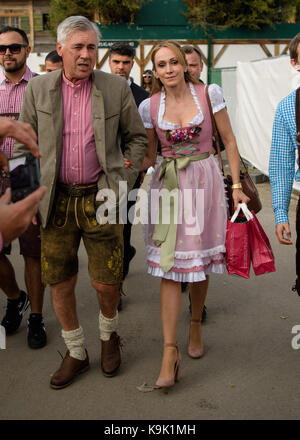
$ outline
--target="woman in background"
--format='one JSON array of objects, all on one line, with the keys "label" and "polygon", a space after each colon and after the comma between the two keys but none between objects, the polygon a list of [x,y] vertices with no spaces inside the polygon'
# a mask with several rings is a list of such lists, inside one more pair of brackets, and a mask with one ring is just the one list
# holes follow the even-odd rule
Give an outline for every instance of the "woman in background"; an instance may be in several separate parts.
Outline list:
[{"label": "woman in background", "polygon": [[142,85],[141,86],[150,93],[152,89],[153,73],[151,70],[145,70],[143,73]]}]

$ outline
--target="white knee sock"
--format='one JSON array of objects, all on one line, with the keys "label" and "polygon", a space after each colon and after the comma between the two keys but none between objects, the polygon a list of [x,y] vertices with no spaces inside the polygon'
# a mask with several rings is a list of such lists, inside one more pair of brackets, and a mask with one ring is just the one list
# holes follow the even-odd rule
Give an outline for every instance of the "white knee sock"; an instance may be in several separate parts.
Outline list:
[{"label": "white knee sock", "polygon": [[86,354],[84,344],[84,336],[82,327],[80,326],[79,328],[71,331],[66,331],[62,330],[62,336],[68,349],[70,352],[70,356],[76,359],[83,360],[86,358]]},{"label": "white knee sock", "polygon": [[101,311],[100,310],[99,317],[99,318],[100,339],[107,342],[110,338],[110,337],[113,332],[117,331],[118,325],[118,310],[116,313],[115,317],[111,319],[107,318],[103,315]]}]

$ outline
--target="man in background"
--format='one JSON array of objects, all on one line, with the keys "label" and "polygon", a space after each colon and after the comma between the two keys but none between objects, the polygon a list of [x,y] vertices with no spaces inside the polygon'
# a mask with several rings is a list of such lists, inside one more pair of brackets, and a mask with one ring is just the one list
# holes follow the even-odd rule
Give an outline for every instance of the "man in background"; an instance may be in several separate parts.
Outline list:
[{"label": "man in background", "polygon": [[[123,43],[116,43],[109,49],[109,66],[112,74],[114,74],[124,78],[128,83],[130,87],[137,107],[139,106],[142,101],[148,98],[149,94],[146,90],[134,83],[130,77],[130,73],[134,64],[135,51],[130,45]],[[134,257],[136,253],[135,247],[131,245],[131,231],[132,225],[128,218],[127,221],[124,225],[123,235],[124,239],[124,254],[123,277],[123,281],[128,274],[130,262]],[[141,171],[144,171],[152,165],[147,159],[147,155],[146,154]],[[134,185],[133,189],[139,188],[141,184],[141,173],[140,173]],[[128,201],[127,206],[127,215],[131,207],[135,206],[135,201]],[[125,142],[123,138],[121,144],[122,153],[124,154],[125,148]],[[122,301],[119,302],[119,311],[122,307]]]},{"label": "man in background", "polygon": [[182,47],[183,51],[184,51],[188,66],[188,70],[191,76],[196,82],[200,82],[203,83],[203,82],[200,78],[203,69],[203,65],[202,56],[200,51],[198,48],[191,45],[186,45]]},{"label": "man in background", "polygon": [[[300,172],[298,167],[295,175],[295,169],[296,153],[300,145],[300,135],[297,131],[296,116],[296,105],[298,104],[297,110],[300,116],[300,89],[293,91],[278,104],[274,118],[272,140],[270,152],[269,173],[271,188],[273,212],[274,210],[276,227],[275,232],[278,240],[281,244],[288,245],[292,244],[290,227],[288,213],[294,177],[296,181],[300,182]],[[300,296],[300,199],[299,197],[296,216],[296,230],[297,234],[296,249],[296,270],[297,278],[294,288]],[[300,71],[300,32],[291,41],[289,46],[290,60],[292,66],[298,71]],[[298,93],[299,100],[298,103],[296,97]]]},{"label": "man in background", "polygon": [[[20,289],[17,283],[14,270],[12,265],[7,257],[11,251],[10,246],[4,248],[0,254],[0,287],[7,296],[7,309],[1,323],[6,329],[6,334],[13,334],[20,326],[24,312],[28,308],[30,300],[31,312],[28,322],[28,328],[27,341],[30,348],[42,348],[46,343],[47,339],[42,314],[44,287],[41,280],[41,253],[40,230],[39,226],[30,224],[27,230],[19,237],[20,251],[24,258],[25,266],[25,282],[28,294]],[[21,108],[26,87],[28,83],[36,74],[30,71],[26,63],[31,50],[27,36],[23,30],[12,27],[5,27],[0,30],[0,63],[4,69],[0,73],[0,116],[5,116],[14,119],[18,119]],[[0,149],[8,158],[12,158],[14,141],[12,137],[6,137],[0,145]]]},{"label": "man in background", "polygon": [[[203,68],[203,64],[201,52],[198,48],[191,45],[186,45],[182,47],[185,54],[188,66],[188,71],[195,82],[204,84],[200,78]],[[202,315],[202,323],[206,319],[207,309],[204,304]],[[188,283],[182,283],[182,291],[186,291]],[[208,275],[203,283],[209,283],[209,277]],[[189,307],[191,313],[191,302]]]},{"label": "man in background", "polygon": [[51,72],[55,70],[62,69],[63,66],[62,57],[59,56],[56,50],[54,50],[47,54],[46,58],[45,59],[45,69],[47,73]]}]

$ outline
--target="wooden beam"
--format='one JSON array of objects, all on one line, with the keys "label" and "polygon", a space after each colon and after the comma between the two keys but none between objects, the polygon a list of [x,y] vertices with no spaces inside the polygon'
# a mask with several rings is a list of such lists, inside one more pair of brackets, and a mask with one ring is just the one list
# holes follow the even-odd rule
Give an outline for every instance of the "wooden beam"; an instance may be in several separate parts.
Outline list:
[{"label": "wooden beam", "polygon": [[240,45],[244,44],[251,45],[258,45],[265,44],[263,45],[270,44],[288,44],[290,41],[290,39],[281,39],[283,40],[277,39],[270,40],[264,39],[242,39],[238,40],[222,39],[213,39],[212,42],[214,44],[221,44]]},{"label": "wooden beam", "polygon": [[32,52],[34,52],[34,25],[33,8],[33,0],[30,0],[28,3],[29,14],[30,30],[30,44]]},{"label": "wooden beam", "polygon": [[141,66],[141,60],[136,56],[135,55],[134,59],[138,65],[140,68]]},{"label": "wooden beam", "polygon": [[266,46],[266,45],[261,43],[259,44],[267,56],[267,57],[271,57],[273,56]]},{"label": "wooden beam", "polygon": [[96,68],[100,70],[103,66],[109,56],[109,50],[106,51],[106,52],[99,62],[96,63]]},{"label": "wooden beam", "polygon": [[149,64],[148,63],[151,59],[152,52],[155,46],[156,45],[153,45],[145,59],[145,65]]},{"label": "wooden beam", "polygon": [[274,46],[274,54],[275,56],[279,56],[280,54],[280,46],[277,42]]},{"label": "wooden beam", "polygon": [[228,47],[227,43],[226,45],[223,45],[223,46],[220,50],[217,55],[213,60],[212,65],[212,67],[216,67],[215,66],[222,56]]},{"label": "wooden beam", "polygon": [[203,52],[197,44],[193,44],[193,46],[197,48],[201,54],[201,58],[205,65],[207,65],[207,58],[204,54]]},{"label": "wooden beam", "polygon": [[287,53],[289,48],[289,44],[287,44],[281,53],[281,55],[283,55]]},{"label": "wooden beam", "polygon": [[142,84],[142,77],[145,65],[144,52],[144,45],[142,42],[140,45],[140,65],[139,63],[140,71],[140,84]]}]

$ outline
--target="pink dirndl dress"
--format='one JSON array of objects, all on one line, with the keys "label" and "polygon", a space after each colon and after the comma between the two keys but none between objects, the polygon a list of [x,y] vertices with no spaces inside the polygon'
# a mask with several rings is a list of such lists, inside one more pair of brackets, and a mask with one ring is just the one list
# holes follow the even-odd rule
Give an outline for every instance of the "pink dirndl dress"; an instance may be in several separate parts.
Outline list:
[{"label": "pink dirndl dress", "polygon": [[[163,188],[165,176],[159,178],[160,172],[164,159],[155,170],[150,187],[148,218],[148,223],[146,231],[147,265],[148,274],[155,276],[173,280],[177,282],[198,282],[206,279],[206,275],[210,273],[224,273],[225,241],[227,213],[227,206],[223,176],[219,168],[218,163],[213,155],[209,155],[206,159],[190,161],[184,169],[177,169],[178,188],[182,191],[188,189],[188,198],[179,199],[178,210],[178,219],[174,257],[174,265],[166,272],[161,266],[161,246],[157,246],[153,240],[155,225],[152,219],[158,217],[158,204],[151,202],[151,194],[153,190],[159,190]],[[167,130],[161,129],[158,125],[158,111],[161,93],[154,94],[150,99],[151,120],[160,141],[163,158],[178,158],[185,154],[196,156],[210,151],[212,146],[212,126],[208,106],[205,95],[205,86],[197,85],[195,89],[204,117],[203,121],[196,127],[201,127],[201,131],[193,137],[193,149],[182,152],[180,156],[176,153],[176,145],[167,139]],[[192,219],[196,219],[194,215],[198,215],[197,228],[192,225]]]}]

